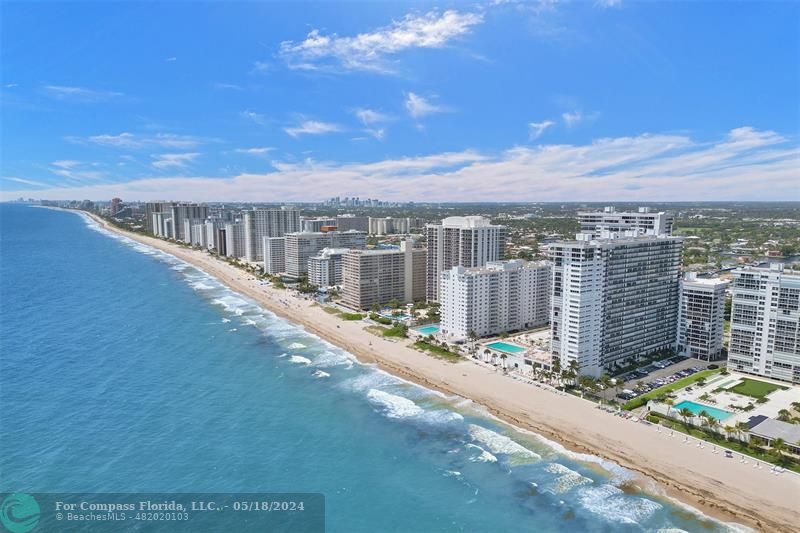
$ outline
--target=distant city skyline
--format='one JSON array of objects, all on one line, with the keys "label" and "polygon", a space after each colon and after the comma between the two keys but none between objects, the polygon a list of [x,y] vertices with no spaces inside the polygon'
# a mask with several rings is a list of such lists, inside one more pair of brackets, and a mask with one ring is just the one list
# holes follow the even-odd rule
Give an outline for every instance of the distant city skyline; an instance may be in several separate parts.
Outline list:
[{"label": "distant city skyline", "polygon": [[653,3],[610,0],[574,3],[497,1],[486,2],[317,4],[279,3],[192,4],[90,3],[5,3],[2,24],[2,163],[0,201],[19,198],[220,201],[324,201],[333,196],[421,202],[595,201],[624,202],[800,200],[800,78],[795,51],[800,47],[800,3]]}]

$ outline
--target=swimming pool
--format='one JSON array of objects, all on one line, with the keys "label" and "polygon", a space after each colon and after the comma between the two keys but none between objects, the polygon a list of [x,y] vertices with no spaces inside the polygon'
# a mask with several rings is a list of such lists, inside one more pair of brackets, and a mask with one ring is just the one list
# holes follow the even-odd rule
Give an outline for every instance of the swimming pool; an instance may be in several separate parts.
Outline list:
[{"label": "swimming pool", "polygon": [[703,411],[720,421],[721,421],[731,416],[730,412],[716,408],[696,403],[691,401],[686,400],[672,406],[674,407],[672,408],[679,411],[685,408],[692,412],[695,415],[699,415]]},{"label": "swimming pool", "polygon": [[425,336],[434,334],[438,333],[440,328],[438,324],[432,324],[430,325],[422,326],[414,329],[418,332]]},{"label": "swimming pool", "polygon": [[521,346],[504,342],[499,341],[493,342],[486,345],[487,348],[506,353],[513,354],[524,352],[525,348]]}]

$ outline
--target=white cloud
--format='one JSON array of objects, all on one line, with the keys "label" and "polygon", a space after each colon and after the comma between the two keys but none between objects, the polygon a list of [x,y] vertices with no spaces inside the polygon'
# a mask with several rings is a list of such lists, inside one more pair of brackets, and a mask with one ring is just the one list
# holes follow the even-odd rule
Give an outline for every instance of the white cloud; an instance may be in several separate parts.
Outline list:
[{"label": "white cloud", "polygon": [[248,110],[240,112],[240,116],[245,119],[253,122],[257,124],[262,125],[265,123],[266,119],[264,115]]},{"label": "white cloud", "polygon": [[81,182],[85,180],[100,180],[104,178],[105,174],[95,169],[97,164],[86,163],[74,160],[57,160],[50,164],[50,171],[54,174],[75,181]]},{"label": "white cloud", "polygon": [[602,8],[613,8],[621,6],[623,0],[596,0],[595,3],[598,6]]},{"label": "white cloud", "polygon": [[286,41],[281,44],[279,54],[290,68],[310,70],[335,67],[351,70],[364,70],[387,73],[392,70],[387,63],[387,58],[403,51],[416,48],[441,48],[453,39],[467,34],[473,26],[480,24],[483,19],[480,13],[463,13],[453,10],[448,10],[442,13],[431,11],[423,15],[409,14],[402,19],[372,32],[359,34],[352,37],[343,37],[336,34],[324,35],[317,29],[311,31],[302,42]]},{"label": "white cloud", "polygon": [[71,160],[58,160],[51,163],[51,166],[64,169],[68,169],[73,168],[81,164],[79,161]]},{"label": "white cloud", "polygon": [[409,92],[406,97],[405,106],[411,116],[416,119],[421,118],[427,115],[435,113],[439,113],[448,111],[448,109],[442,106],[431,103],[429,100],[412,92]]},{"label": "white cloud", "polygon": [[596,111],[585,115],[581,110],[577,110],[570,112],[564,112],[561,116],[565,125],[569,128],[574,127],[582,123],[594,121],[600,115]]},{"label": "white cloud", "polygon": [[275,149],[271,147],[255,147],[253,148],[238,148],[234,150],[237,153],[245,154],[255,156],[263,156]]},{"label": "white cloud", "polygon": [[696,141],[685,135],[655,134],[600,139],[584,144],[558,144],[514,147],[499,153],[481,153],[471,150],[363,163],[347,163],[307,160],[298,163],[272,162],[273,172],[227,176],[176,176],[154,177],[122,183],[101,183],[1,192],[8,199],[24,196],[54,199],[107,199],[115,196],[143,200],[167,197],[198,201],[238,201],[267,196],[282,201],[322,200],[330,194],[318,187],[319,182],[335,183],[339,195],[358,196],[368,189],[371,195],[389,200],[472,201],[489,198],[498,201],[597,201],[605,199],[618,201],[755,200],[800,200],[800,190],[797,185],[797,170],[800,166],[800,144],[775,132],[744,127],[732,130],[714,142]]},{"label": "white cloud", "polygon": [[284,131],[289,135],[296,138],[302,135],[319,135],[338,132],[342,131],[342,127],[336,124],[313,120],[305,120],[296,126],[284,128]]},{"label": "white cloud", "polygon": [[177,61],[177,57],[173,56],[171,57],[169,57],[164,61],[169,62],[173,62]]},{"label": "white cloud", "polygon": [[250,74],[264,74],[268,72],[271,68],[270,64],[266,62],[262,61],[255,61],[251,69]]},{"label": "white cloud", "polygon": [[158,169],[179,168],[185,168],[187,164],[195,160],[200,154],[198,153],[170,153],[166,154],[158,154],[150,156],[154,159],[152,166]]},{"label": "white cloud", "polygon": [[529,130],[529,139],[534,140],[538,139],[544,132],[547,129],[555,124],[555,122],[551,120],[547,120],[540,122],[532,122],[528,124]]},{"label": "white cloud", "polygon": [[59,100],[86,103],[99,102],[106,101],[124,96],[124,94],[119,92],[94,90],[80,87],[53,85],[47,85],[42,88],[45,94],[50,97]]},{"label": "white cloud", "polygon": [[193,136],[161,133],[153,135],[141,135],[128,132],[123,132],[119,134],[103,134],[90,136],[86,138],[68,137],[67,140],[79,143],[88,143],[103,146],[124,149],[138,149],[148,147],[158,147],[172,149],[189,149],[213,140]]},{"label": "white cloud", "polygon": [[362,123],[367,126],[373,124],[387,121],[391,117],[381,112],[376,110],[365,108],[359,108],[354,111],[355,114]]},{"label": "white cloud", "polygon": [[46,183],[39,181],[22,178],[14,177],[3,177],[3,179],[26,185],[30,185],[36,187],[48,187],[53,184]]},{"label": "white cloud", "polygon": [[245,89],[241,86],[236,84],[228,83],[223,83],[220,82],[212,84],[214,88],[220,90],[227,90],[242,91]]}]

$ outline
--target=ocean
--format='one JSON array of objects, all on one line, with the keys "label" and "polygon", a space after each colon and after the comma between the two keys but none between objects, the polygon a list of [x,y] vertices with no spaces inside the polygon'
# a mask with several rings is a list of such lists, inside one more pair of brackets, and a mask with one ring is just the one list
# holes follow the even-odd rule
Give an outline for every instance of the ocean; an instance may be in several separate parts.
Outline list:
[{"label": "ocean", "polygon": [[353,356],[265,310],[199,270],[171,256],[102,230],[80,214],[20,205],[0,205],[0,492],[315,492],[325,494],[326,531],[469,531],[725,531],[729,527],[661,496],[628,489],[629,471],[596,458],[573,454],[539,436],[501,424],[467,400],[424,389],[357,362]]}]

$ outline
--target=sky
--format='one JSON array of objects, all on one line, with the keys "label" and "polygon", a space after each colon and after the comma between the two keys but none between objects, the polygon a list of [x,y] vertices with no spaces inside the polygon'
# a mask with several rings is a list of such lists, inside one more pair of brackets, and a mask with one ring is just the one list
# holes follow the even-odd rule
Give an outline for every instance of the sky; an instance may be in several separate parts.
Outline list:
[{"label": "sky", "polygon": [[800,2],[512,1],[480,2],[133,2],[2,2],[0,193],[2,201],[17,198],[291,202],[353,196],[399,201],[655,201],[800,200]]}]

